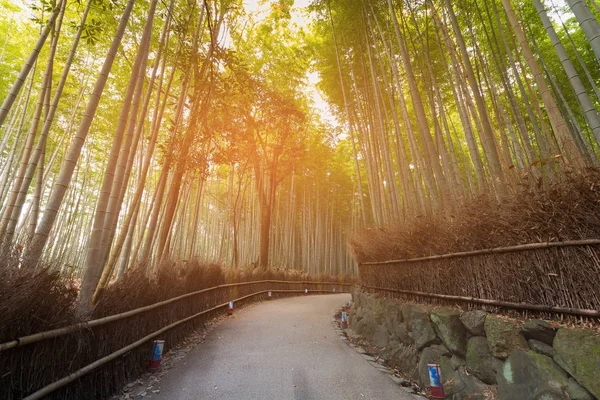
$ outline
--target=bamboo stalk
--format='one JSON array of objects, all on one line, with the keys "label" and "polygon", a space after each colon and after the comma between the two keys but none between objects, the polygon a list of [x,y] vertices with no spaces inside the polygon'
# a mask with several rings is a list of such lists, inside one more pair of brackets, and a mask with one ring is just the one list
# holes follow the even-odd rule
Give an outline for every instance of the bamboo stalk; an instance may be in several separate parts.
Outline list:
[{"label": "bamboo stalk", "polygon": [[41,341],[66,335],[81,330],[88,330],[94,327],[104,325],[116,321],[132,317],[141,313],[152,310],[189,297],[223,288],[238,286],[244,286],[254,284],[261,284],[268,283],[275,284],[279,283],[290,284],[329,284],[341,286],[351,286],[354,284],[331,282],[299,281],[263,280],[261,281],[243,282],[239,283],[225,284],[189,293],[146,306],[131,310],[126,312],[105,317],[56,329],[25,336],[11,341],[0,344],[0,351],[23,346]]},{"label": "bamboo stalk", "polygon": [[565,307],[560,307],[511,302],[489,299],[484,299],[462,296],[436,294],[416,291],[383,288],[371,286],[362,285],[363,288],[382,291],[399,293],[423,297],[442,299],[479,304],[488,305],[521,310],[564,314],[600,318],[600,311],[588,309],[580,309]]},{"label": "bamboo stalk", "polygon": [[484,255],[508,253],[515,252],[533,250],[552,248],[568,247],[583,246],[600,245],[600,239],[585,239],[583,240],[578,240],[558,242],[534,243],[512,246],[461,252],[430,256],[406,259],[368,262],[359,263],[359,266],[366,265],[375,265],[398,264],[435,260],[457,258]]}]

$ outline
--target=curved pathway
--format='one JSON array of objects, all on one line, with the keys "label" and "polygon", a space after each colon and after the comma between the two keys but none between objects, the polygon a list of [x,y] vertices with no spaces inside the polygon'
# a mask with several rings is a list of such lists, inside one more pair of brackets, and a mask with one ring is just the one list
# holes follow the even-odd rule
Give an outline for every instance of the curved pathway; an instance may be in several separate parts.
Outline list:
[{"label": "curved pathway", "polygon": [[234,400],[338,400],[387,399],[410,400],[415,399],[342,341],[331,326],[331,317],[335,311],[351,298],[346,294],[288,298],[255,304],[244,309],[219,325],[208,335],[205,342],[190,352],[184,360],[164,375],[160,382],[160,392],[151,399],[176,400],[213,399]]}]

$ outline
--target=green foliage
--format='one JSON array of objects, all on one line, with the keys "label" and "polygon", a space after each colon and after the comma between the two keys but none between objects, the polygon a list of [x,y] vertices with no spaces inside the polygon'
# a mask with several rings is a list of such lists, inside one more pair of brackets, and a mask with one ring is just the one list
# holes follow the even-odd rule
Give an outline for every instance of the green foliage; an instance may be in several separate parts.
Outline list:
[{"label": "green foliage", "polygon": [[13,1],[7,0],[2,0],[0,3],[0,97],[7,93],[10,86],[14,81],[36,38],[36,25],[31,21],[27,20],[27,10],[22,7],[17,6]]},{"label": "green foliage", "polygon": [[[326,236],[333,231],[349,231],[360,222],[382,224],[446,208],[486,192],[501,193],[500,188],[549,182],[563,166],[558,163],[564,148],[555,119],[560,119],[581,148],[592,149],[585,159],[594,163],[598,147],[584,111],[533,3],[528,1],[466,0],[462,2],[386,0],[315,0],[310,7],[310,26],[296,26],[294,0],[262,1],[262,12],[247,16],[242,0],[173,1],[159,1],[150,44],[142,94],[150,93],[147,115],[137,115],[144,133],[131,171],[137,180],[154,125],[153,115],[165,105],[142,208],[149,208],[162,168],[171,183],[174,164],[183,184],[174,191],[192,202],[204,179],[219,202],[216,212],[206,204],[179,212],[185,222],[195,209],[226,216],[234,206],[232,190],[237,194],[238,214],[256,222],[256,204],[270,207],[287,222],[273,221],[272,226],[296,238],[299,223],[314,223],[314,231]],[[114,0],[92,0],[89,18],[81,22],[87,0],[68,1],[53,63],[51,94],[55,91],[78,29],[82,28],[82,36],[45,149],[57,160],[48,167],[46,187],[50,188],[80,121],[127,2]],[[113,64],[77,168],[65,215],[83,224],[94,212],[95,189],[101,186],[107,149],[111,148],[148,13],[150,0],[137,0]],[[12,0],[0,0],[0,96],[4,98],[58,0],[38,0],[25,9]],[[593,87],[600,84],[600,69],[590,43],[567,7],[555,7],[551,0],[544,0],[560,38],[596,107],[600,104]],[[31,99],[25,108],[24,101],[10,111],[11,128],[2,144],[2,173],[17,169],[18,155],[9,167],[6,158],[11,150],[20,155],[22,132],[27,133],[39,94],[55,31],[40,52],[31,86]],[[311,96],[308,74],[319,74],[318,90],[322,91],[339,125],[324,122]],[[557,105],[553,107],[533,75],[532,62],[538,63]],[[527,43],[517,43],[515,26],[508,21],[505,9],[513,6]],[[158,57],[163,25],[170,16],[169,41]],[[499,157],[504,177],[493,175],[493,156]],[[158,60],[158,81],[150,88],[150,70]],[[524,44],[534,49],[534,60],[524,58]],[[128,202],[137,182],[134,178],[125,190]],[[146,236],[143,223],[138,221],[136,238]],[[20,102],[29,90],[29,79],[21,92]],[[290,241],[281,248],[301,247]],[[88,236],[77,237],[81,248]],[[14,177],[6,173],[6,188]],[[183,105],[180,116],[177,112],[180,97]],[[221,225],[235,225],[229,219]]]}]

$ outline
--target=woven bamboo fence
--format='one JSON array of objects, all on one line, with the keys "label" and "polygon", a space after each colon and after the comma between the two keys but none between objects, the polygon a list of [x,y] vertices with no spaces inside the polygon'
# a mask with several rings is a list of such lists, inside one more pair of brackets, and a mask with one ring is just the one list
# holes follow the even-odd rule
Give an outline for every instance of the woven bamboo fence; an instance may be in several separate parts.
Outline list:
[{"label": "woven bamboo fence", "polygon": [[223,313],[229,301],[236,300],[236,307],[266,298],[268,290],[276,297],[302,294],[306,288],[311,293],[334,293],[347,292],[352,284],[335,282],[318,282],[262,280],[261,281],[226,284],[190,293],[137,309],[87,322],[26,336],[0,344],[0,398],[9,400],[16,399],[102,399],[116,392],[147,369],[152,339],[166,339],[166,350],[175,345],[196,329],[203,327],[206,322]]},{"label": "woven bamboo fence", "polygon": [[565,315],[578,317],[584,321],[597,320],[600,316],[600,239],[562,242],[539,243],[407,259],[363,263],[359,265],[360,280],[364,290],[384,296],[438,304],[460,305],[469,308],[485,308],[492,311],[512,310],[521,313],[532,313],[545,318],[563,319]]}]

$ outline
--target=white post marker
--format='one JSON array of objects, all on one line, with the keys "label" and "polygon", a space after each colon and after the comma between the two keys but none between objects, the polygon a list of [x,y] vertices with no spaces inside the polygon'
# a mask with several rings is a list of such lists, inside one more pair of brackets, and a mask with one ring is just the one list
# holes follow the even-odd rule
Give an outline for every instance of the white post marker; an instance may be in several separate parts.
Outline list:
[{"label": "white post marker", "polygon": [[271,300],[272,298],[272,292],[270,291],[268,291],[268,300]]},{"label": "white post marker", "polygon": [[348,302],[348,306],[351,306],[352,305],[352,301],[350,299]]},{"label": "white post marker", "polygon": [[306,296],[308,293],[308,289],[305,288],[304,292]]},{"label": "white post marker", "polygon": [[342,328],[345,329],[347,328],[347,316],[346,312],[342,312],[341,316],[341,320]]},{"label": "white post marker", "polygon": [[334,294],[336,292],[336,288],[334,286],[333,290]]},{"label": "white post marker", "polygon": [[231,301],[228,303],[228,307],[227,311],[228,315],[234,314],[233,313],[234,307],[234,303],[235,302]]}]

